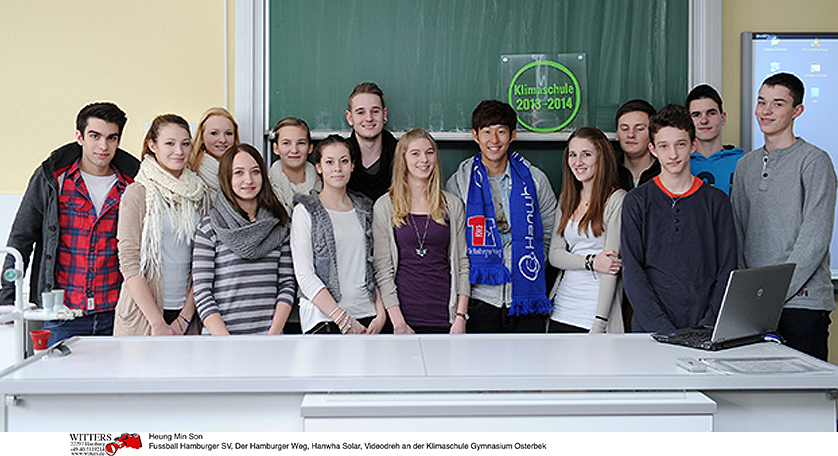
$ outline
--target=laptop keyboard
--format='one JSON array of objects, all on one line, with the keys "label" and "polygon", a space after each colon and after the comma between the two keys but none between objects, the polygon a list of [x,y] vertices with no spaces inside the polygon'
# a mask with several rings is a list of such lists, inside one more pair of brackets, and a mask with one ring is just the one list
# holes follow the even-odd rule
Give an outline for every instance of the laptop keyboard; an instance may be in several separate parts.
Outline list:
[{"label": "laptop keyboard", "polygon": [[708,328],[695,328],[688,332],[681,335],[684,345],[697,348],[705,348],[709,346],[713,330]]},{"label": "laptop keyboard", "polygon": [[712,328],[691,328],[679,330],[673,333],[659,333],[652,336],[659,341],[686,346],[694,348],[707,349],[711,346],[711,341],[713,330]]}]

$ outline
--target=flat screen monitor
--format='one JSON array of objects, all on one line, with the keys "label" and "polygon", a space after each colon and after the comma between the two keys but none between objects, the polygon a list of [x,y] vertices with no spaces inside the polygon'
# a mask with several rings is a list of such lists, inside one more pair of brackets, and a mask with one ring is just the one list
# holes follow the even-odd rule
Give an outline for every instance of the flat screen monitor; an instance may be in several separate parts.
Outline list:
[{"label": "flat screen monitor", "polygon": [[[838,33],[791,33],[743,32],[742,37],[742,98],[741,135],[742,147],[746,152],[764,145],[763,137],[754,115],[757,94],[763,80],[775,73],[782,72],[793,73],[803,81],[806,90],[803,103],[805,108],[803,114],[795,120],[794,131],[796,135],[828,152],[834,165],[838,164],[838,136],[835,132],[838,127]],[[834,228],[830,249],[832,280],[838,279],[838,236]],[[838,227],[838,211],[836,211],[836,227]]]}]

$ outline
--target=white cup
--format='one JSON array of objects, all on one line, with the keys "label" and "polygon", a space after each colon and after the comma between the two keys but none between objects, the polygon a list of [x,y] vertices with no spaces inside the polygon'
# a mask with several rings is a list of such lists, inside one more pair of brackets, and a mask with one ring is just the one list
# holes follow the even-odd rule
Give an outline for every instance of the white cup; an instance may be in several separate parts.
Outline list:
[{"label": "white cup", "polygon": [[54,296],[54,308],[56,312],[61,312],[64,308],[64,304],[65,290],[59,289],[54,289],[52,292]]},{"label": "white cup", "polygon": [[54,312],[55,304],[55,294],[52,292],[42,292],[42,306],[44,310],[48,315]]}]

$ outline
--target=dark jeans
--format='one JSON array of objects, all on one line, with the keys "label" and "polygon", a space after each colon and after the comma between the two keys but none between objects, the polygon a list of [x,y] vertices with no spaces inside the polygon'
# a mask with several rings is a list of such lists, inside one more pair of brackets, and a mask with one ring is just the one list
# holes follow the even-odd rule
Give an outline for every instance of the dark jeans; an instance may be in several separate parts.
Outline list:
[{"label": "dark jeans", "polygon": [[831,321],[829,311],[823,311],[791,308],[783,310],[778,327],[778,331],[785,340],[787,346],[827,362],[828,350],[828,329]]},{"label": "dark jeans", "polygon": [[295,303],[283,329],[283,334],[302,334],[302,330],[300,322],[299,313],[299,305]]},{"label": "dark jeans", "polygon": [[302,330],[299,321],[295,322],[287,321],[283,329],[283,334],[289,334],[287,335],[296,334],[302,334]]},{"label": "dark jeans", "polygon": [[181,309],[173,310],[169,310],[165,309],[164,308],[163,313],[164,320],[166,324],[171,325],[180,315]]},{"label": "dark jeans", "polygon": [[[330,320],[321,322],[305,333],[306,334],[342,334],[337,324]],[[381,334],[393,334],[393,329],[392,324],[388,318],[380,333]],[[367,328],[375,317],[367,317],[356,320]]]},{"label": "dark jeans", "polygon": [[549,326],[548,333],[588,333],[591,332],[587,329],[564,323],[552,320],[549,321]]},{"label": "dark jeans", "polygon": [[470,297],[468,309],[467,333],[546,333],[547,315],[534,315],[510,316],[506,305],[498,307]]},{"label": "dark jeans", "polygon": [[450,327],[445,327],[423,326],[411,326],[415,334],[448,334],[450,331]]},{"label": "dark jeans", "polygon": [[90,314],[70,320],[44,321],[43,328],[51,331],[49,342],[49,346],[73,336],[113,336],[114,315],[114,311],[92,313]]}]

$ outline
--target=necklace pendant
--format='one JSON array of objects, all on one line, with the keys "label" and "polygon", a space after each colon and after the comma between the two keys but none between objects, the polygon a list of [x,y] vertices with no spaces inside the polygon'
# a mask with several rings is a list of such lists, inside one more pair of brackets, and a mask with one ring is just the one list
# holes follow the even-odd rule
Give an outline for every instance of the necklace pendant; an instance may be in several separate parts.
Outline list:
[{"label": "necklace pendant", "polygon": [[416,255],[422,258],[427,254],[427,249],[425,248],[416,248],[415,251]]}]

